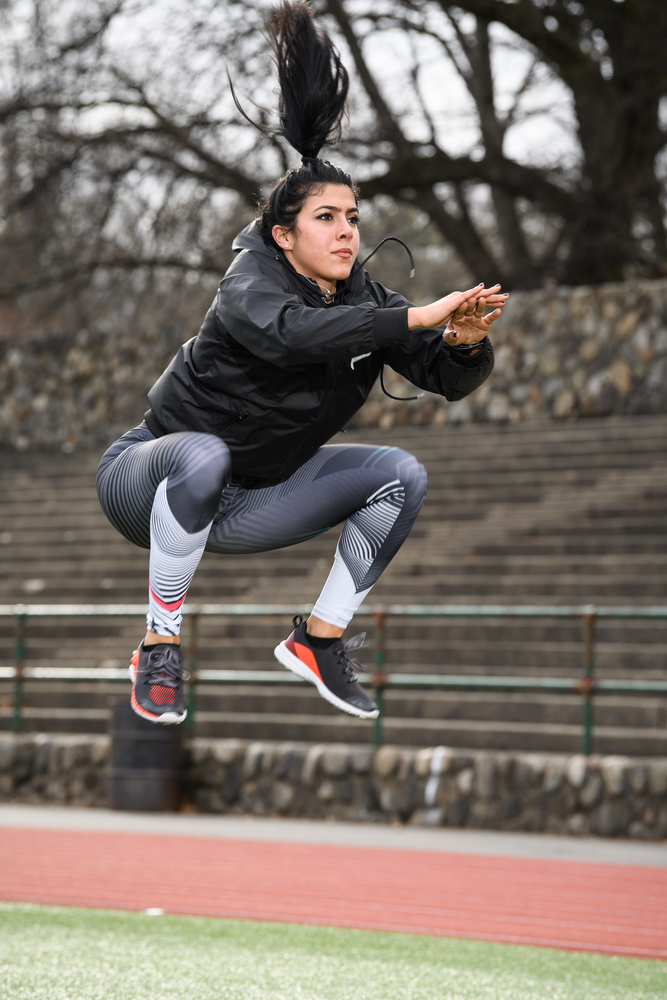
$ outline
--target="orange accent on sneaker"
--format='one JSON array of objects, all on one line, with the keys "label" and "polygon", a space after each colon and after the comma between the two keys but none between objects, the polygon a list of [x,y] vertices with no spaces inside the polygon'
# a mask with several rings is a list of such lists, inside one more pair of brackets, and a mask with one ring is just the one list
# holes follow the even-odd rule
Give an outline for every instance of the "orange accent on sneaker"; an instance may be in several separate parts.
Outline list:
[{"label": "orange accent on sneaker", "polygon": [[297,642],[294,642],[294,651],[297,656],[316,676],[320,680],[322,680],[318,666],[312,650],[305,646]]},{"label": "orange accent on sneaker", "polygon": [[149,695],[153,703],[161,706],[166,705],[173,705],[175,702],[175,692],[173,689],[167,688],[161,685],[154,685],[150,687]]},{"label": "orange accent on sneaker", "polygon": [[159,721],[160,717],[158,713],[151,713],[141,706],[139,704],[136,698],[135,692],[133,686],[131,693],[131,706],[136,713],[150,721]]}]

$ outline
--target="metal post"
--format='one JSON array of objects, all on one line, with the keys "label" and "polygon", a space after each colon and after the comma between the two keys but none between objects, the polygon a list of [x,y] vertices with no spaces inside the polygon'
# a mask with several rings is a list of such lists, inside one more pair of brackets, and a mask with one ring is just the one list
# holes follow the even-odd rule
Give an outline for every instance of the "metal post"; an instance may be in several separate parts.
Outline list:
[{"label": "metal post", "polygon": [[16,612],[15,617],[15,662],[13,716],[12,721],[12,730],[17,733],[21,731],[22,727],[23,695],[25,648],[25,622],[27,617],[25,612]]},{"label": "metal post", "polygon": [[385,663],[386,659],[386,613],[381,611],[373,613],[376,628],[375,635],[376,648],[375,655],[375,672],[373,678],[375,693],[375,698],[379,708],[379,716],[374,720],[373,742],[378,747],[382,745],[382,725],[384,688],[386,687]]},{"label": "metal post", "polygon": [[194,730],[196,706],[196,694],[198,659],[198,650],[197,635],[199,612],[193,612],[188,616],[189,630],[189,636],[187,656],[187,668],[190,674],[187,686],[187,710],[188,714],[184,725],[189,732]]},{"label": "metal post", "polygon": [[584,675],[579,687],[583,696],[583,755],[588,756],[592,753],[593,735],[593,699],[595,688],[595,649],[596,627],[596,611],[593,610],[583,615],[584,629]]}]

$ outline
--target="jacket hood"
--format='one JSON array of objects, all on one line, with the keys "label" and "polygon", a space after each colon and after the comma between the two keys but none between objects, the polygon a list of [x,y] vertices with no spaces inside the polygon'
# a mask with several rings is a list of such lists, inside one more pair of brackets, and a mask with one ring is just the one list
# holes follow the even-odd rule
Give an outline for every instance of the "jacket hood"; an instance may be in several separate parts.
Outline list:
[{"label": "jacket hood", "polygon": [[236,252],[243,250],[250,250],[262,252],[275,256],[275,251],[267,246],[259,232],[256,221],[253,221],[242,230],[235,238],[232,244],[232,250]]}]

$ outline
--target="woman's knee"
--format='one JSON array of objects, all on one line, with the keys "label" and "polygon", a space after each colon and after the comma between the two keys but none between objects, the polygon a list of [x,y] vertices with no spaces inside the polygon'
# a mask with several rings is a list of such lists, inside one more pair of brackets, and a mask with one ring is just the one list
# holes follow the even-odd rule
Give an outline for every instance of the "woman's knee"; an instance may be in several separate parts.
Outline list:
[{"label": "woman's knee", "polygon": [[397,476],[405,490],[407,499],[423,503],[427,491],[428,481],[427,471],[423,465],[417,460],[415,456],[401,449],[397,449],[394,453],[396,460],[396,470]]},{"label": "woman's knee", "polygon": [[231,459],[228,447],[217,436],[192,432],[182,435],[178,441],[174,441],[167,477],[167,497],[173,513],[184,528],[190,532],[200,530],[213,519],[223,489],[228,482],[231,472]]}]

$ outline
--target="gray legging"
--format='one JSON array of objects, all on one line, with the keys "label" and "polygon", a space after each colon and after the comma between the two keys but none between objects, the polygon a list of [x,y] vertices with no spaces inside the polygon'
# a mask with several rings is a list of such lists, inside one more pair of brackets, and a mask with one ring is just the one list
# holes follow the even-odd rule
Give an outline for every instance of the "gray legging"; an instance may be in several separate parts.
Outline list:
[{"label": "gray legging", "polygon": [[279,485],[260,487],[234,483],[229,452],[223,441],[212,435],[186,432],[155,438],[144,424],[125,433],[104,455],[99,465],[97,481],[100,504],[111,523],[134,544],[151,549],[149,628],[162,634],[176,634],[180,625],[180,607],[203,550],[224,554],[267,551],[298,543],[345,521],[332,572],[313,613],[343,628],[407,536],[423,504],[426,492],[426,472],[413,456],[399,449],[358,444],[325,445],[287,480]]}]

